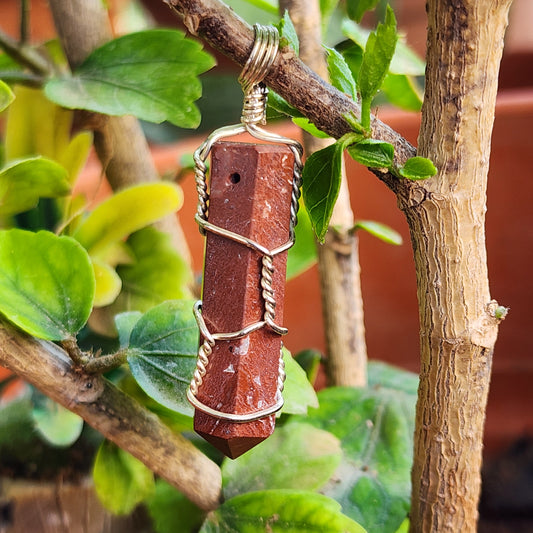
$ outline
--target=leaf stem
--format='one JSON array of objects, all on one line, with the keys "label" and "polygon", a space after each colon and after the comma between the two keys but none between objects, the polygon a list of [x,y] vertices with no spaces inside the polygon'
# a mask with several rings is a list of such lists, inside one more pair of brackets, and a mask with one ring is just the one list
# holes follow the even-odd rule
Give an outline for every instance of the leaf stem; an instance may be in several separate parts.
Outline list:
[{"label": "leaf stem", "polygon": [[361,125],[365,131],[370,132],[371,126],[371,98],[361,98]]},{"label": "leaf stem", "polygon": [[86,373],[93,374],[102,374],[119,367],[127,361],[127,351],[123,349],[115,353],[89,359],[83,368]]},{"label": "leaf stem", "polygon": [[23,43],[19,43],[14,39],[2,31],[0,29],[0,48],[4,50],[6,54],[22,65],[28,67],[33,73],[44,76],[48,75],[51,69],[47,61],[34,49]]},{"label": "leaf stem", "polygon": [[76,367],[83,368],[87,363],[89,359],[88,355],[83,352],[80,348],[76,341],[75,337],[69,337],[61,341],[61,345],[67,353],[75,365]]},{"label": "leaf stem", "polygon": [[0,71],[0,78],[5,82],[9,84],[18,84],[23,85],[27,87],[37,88],[41,88],[44,83],[44,79],[42,76],[26,72],[18,71]]}]

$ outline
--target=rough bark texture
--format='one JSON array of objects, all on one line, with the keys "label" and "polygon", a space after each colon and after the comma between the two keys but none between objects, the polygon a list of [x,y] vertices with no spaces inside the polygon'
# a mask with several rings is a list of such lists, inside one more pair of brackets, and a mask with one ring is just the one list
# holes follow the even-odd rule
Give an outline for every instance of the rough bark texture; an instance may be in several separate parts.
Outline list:
[{"label": "rough bark texture", "polygon": [[6,323],[0,323],[0,365],[4,366],[36,387],[44,394],[78,415],[107,438],[146,464],[151,470],[165,479],[203,509],[210,510],[217,507],[220,499],[221,483],[220,469],[190,442],[184,437],[174,433],[141,405],[100,376],[84,374],[73,369],[71,361],[66,354],[54,344],[29,337]]},{"label": "rough bark texture", "polygon": [[[327,371],[329,384],[333,386],[364,386],[367,380],[366,371],[367,360],[358,251],[358,238],[350,229],[354,224],[354,220],[346,174],[343,169],[340,192],[331,217],[330,228],[324,244],[317,246],[322,302],[327,350]],[[320,9],[318,0],[280,0],[280,11],[288,10],[298,35],[300,47],[300,59],[323,79],[328,80],[328,74],[324,49],[322,45]],[[303,132],[304,147],[307,155],[324,148],[333,141],[326,139],[320,139]]]},{"label": "rough bark texture", "polygon": [[[343,117],[347,112],[360,116],[360,106],[349,97],[328,84],[301,61],[290,48],[286,47],[282,49],[265,79],[265,83],[316,124],[318,128],[336,138],[352,130]],[[234,13],[229,7],[217,0],[163,0],[168,4],[181,16],[186,27],[192,34],[202,37],[205,41],[241,66],[244,65],[253,47],[254,33],[251,27]],[[373,137],[389,142],[395,146],[395,160],[401,164],[408,158],[415,155],[415,150],[403,137],[373,116],[372,121]],[[405,180],[399,180],[387,173],[380,173],[381,178],[393,189],[401,188],[409,189],[413,186],[405,185]]]},{"label": "rough bark texture", "polygon": [[[91,114],[90,123],[95,127],[94,145],[111,187],[115,190],[141,183],[158,181],[159,177],[151,156],[147,142],[137,119],[131,116],[114,117]],[[100,0],[50,0],[49,4],[53,15],[55,25],[70,65],[74,68],[82,63],[93,50],[113,38],[105,3]],[[154,225],[170,235],[174,246],[186,260],[190,261],[190,255],[182,229],[174,215],[169,215]]]},{"label": "rough bark texture", "polygon": [[490,300],[486,259],[484,225],[487,177],[499,65],[510,0],[483,2],[464,0],[449,2],[430,0],[428,4],[428,56],[425,98],[419,144],[420,155],[432,158],[440,174],[424,183],[425,195],[417,202],[402,205],[410,226],[416,264],[421,330],[421,370],[416,422],[411,532],[472,532],[476,531],[483,430],[493,350],[497,334],[496,303]]}]

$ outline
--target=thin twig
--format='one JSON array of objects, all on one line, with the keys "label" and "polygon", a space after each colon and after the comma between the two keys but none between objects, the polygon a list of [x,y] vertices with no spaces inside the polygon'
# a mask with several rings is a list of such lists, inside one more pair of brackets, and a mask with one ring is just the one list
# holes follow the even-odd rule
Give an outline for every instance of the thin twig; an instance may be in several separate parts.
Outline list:
[{"label": "thin twig", "polygon": [[29,35],[29,30],[30,10],[31,6],[30,5],[29,0],[21,0],[20,16],[20,43],[25,45],[28,41]]}]

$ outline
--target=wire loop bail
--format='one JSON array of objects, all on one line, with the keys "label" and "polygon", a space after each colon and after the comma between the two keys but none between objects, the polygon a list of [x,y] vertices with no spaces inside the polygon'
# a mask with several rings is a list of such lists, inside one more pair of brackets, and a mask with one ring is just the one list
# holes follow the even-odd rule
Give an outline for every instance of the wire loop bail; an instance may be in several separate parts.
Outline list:
[{"label": "wire loop bail", "polygon": [[279,34],[277,29],[273,26],[263,26],[255,23],[254,27],[255,35],[254,45],[246,63],[239,77],[239,82],[244,93],[244,100],[241,121],[244,124],[266,124],[266,110],[268,90],[262,82],[274,62],[278,52],[279,46]]}]

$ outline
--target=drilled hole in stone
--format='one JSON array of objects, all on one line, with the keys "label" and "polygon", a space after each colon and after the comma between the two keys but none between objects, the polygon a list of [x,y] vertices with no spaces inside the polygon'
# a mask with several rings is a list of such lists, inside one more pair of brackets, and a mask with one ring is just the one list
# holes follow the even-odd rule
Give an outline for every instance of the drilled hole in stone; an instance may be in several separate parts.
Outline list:
[{"label": "drilled hole in stone", "polygon": [[234,346],[232,345],[230,345],[229,348],[228,348],[231,353],[233,353],[234,349]]},{"label": "drilled hole in stone", "polygon": [[230,175],[230,182],[234,184],[236,184],[240,182],[241,178],[240,174],[236,172]]}]

